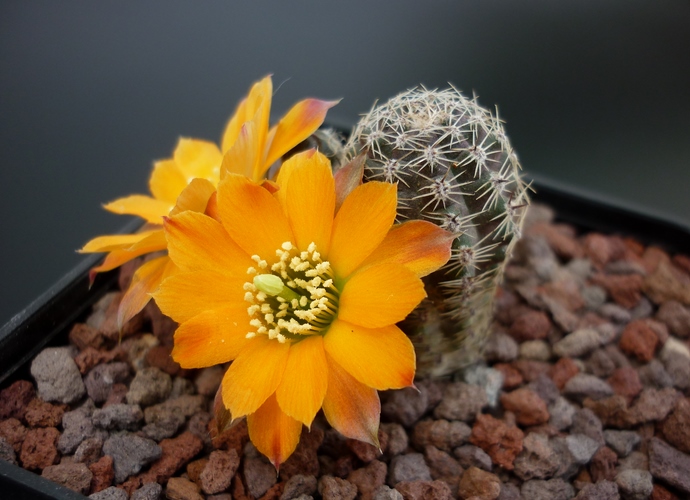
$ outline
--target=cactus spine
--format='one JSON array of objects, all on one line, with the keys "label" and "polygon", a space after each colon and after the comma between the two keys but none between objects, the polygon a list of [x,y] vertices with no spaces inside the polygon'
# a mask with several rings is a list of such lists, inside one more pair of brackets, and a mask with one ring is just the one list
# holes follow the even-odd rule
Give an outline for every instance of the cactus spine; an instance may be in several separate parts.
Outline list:
[{"label": "cactus spine", "polygon": [[477,104],[476,97],[469,99],[453,88],[439,91],[419,87],[401,94],[380,106],[375,106],[357,125],[346,147],[348,155],[366,154],[364,180],[382,180],[398,184],[398,220],[421,219],[431,221],[456,234],[451,259],[445,267],[424,279],[428,296],[401,325],[416,346],[418,375],[443,376],[477,360],[489,331],[493,310],[493,299],[507,259],[520,234],[521,223],[528,204],[527,188],[520,177],[520,164],[509,142],[500,118]]}]

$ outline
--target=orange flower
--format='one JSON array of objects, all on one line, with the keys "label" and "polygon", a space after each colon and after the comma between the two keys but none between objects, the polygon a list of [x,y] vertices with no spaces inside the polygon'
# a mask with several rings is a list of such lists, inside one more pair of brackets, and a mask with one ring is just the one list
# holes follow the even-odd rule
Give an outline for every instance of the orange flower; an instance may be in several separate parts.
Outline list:
[{"label": "orange flower", "polygon": [[377,445],[380,406],[377,391],[412,386],[415,370],[415,354],[410,340],[396,325],[426,296],[421,277],[442,266],[449,258],[452,235],[430,223],[415,220],[394,226],[397,198],[395,185],[374,181],[355,187],[339,206],[330,163],[322,154],[307,150],[284,163],[276,181],[279,189],[273,193],[242,175],[228,174],[217,189],[217,219],[201,213],[188,211],[167,218],[165,226],[169,255],[180,271],[165,280],[153,295],[161,310],[179,323],[172,357],[184,368],[200,368],[232,361],[222,381],[222,400],[234,419],[247,416],[250,439],[277,467],[289,457],[299,441],[302,425],[310,426],[320,407],[333,427],[346,436]]},{"label": "orange flower", "polygon": [[[97,273],[111,270],[138,256],[166,250],[166,240],[162,229],[163,217],[187,210],[204,212],[220,178],[229,173],[243,174],[258,182],[262,179],[270,166],[291,149],[309,136],[323,123],[327,110],[338,102],[306,99],[297,104],[269,131],[269,121],[272,93],[271,76],[254,84],[226,126],[220,149],[213,143],[196,139],[180,138],[172,158],[156,162],[149,181],[150,195],[132,195],[107,204],[103,207],[114,213],[136,215],[146,220],[148,224],[142,232],[130,235],[112,235],[97,237],[88,242],[80,251],[84,253],[108,252],[104,262],[91,270],[91,280]],[[163,255],[146,263],[136,271],[131,286],[123,296],[118,315],[120,327],[143,308],[150,298],[148,294],[157,289],[161,281],[174,270],[167,256]]]}]

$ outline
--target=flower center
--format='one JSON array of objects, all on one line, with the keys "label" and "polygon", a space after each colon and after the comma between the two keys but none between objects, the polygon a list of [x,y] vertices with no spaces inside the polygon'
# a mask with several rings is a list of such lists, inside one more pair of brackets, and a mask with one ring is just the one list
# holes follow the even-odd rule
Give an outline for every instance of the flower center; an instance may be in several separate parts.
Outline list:
[{"label": "flower center", "polygon": [[267,335],[269,339],[275,339],[282,343],[288,340],[298,340],[304,336],[324,333],[337,314],[339,297],[339,292],[333,283],[333,275],[328,261],[323,261],[313,241],[306,251],[298,251],[291,242],[284,242],[276,252],[278,261],[269,267],[268,262],[257,255],[250,257],[256,262],[256,266],[249,267],[246,274],[253,275],[253,279],[244,284],[245,300],[251,304],[247,310],[250,317],[250,324],[255,330],[248,332],[246,338],[252,338],[258,335]]}]

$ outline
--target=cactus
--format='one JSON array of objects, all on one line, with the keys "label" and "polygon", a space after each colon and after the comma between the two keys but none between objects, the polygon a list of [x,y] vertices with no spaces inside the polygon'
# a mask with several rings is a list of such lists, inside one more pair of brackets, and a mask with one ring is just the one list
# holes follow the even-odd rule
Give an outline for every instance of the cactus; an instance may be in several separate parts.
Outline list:
[{"label": "cactus", "polygon": [[494,295],[512,248],[519,237],[522,220],[529,202],[527,187],[520,178],[520,164],[505,134],[502,122],[497,116],[477,104],[476,96],[469,100],[454,88],[438,91],[419,87],[401,94],[382,105],[374,107],[357,125],[345,149],[349,157],[365,154],[364,180],[382,180],[398,184],[398,220],[421,219],[433,222],[457,235],[452,247],[452,257],[446,266],[424,279],[428,296],[401,325],[414,343],[417,353],[417,375],[444,376],[477,360],[488,334],[492,316]]}]

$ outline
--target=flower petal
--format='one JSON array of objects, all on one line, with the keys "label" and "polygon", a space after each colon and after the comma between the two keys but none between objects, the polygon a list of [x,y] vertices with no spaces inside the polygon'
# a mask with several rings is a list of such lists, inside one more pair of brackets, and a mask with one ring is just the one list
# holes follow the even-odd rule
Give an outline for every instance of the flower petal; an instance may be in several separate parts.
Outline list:
[{"label": "flower petal", "polygon": [[451,246],[454,239],[454,235],[432,223],[426,221],[412,220],[393,226],[382,242],[362,264],[361,267],[376,263],[389,262],[403,265],[414,272],[419,277],[425,276],[438,269],[447,262],[451,254]]},{"label": "flower petal", "polygon": [[219,222],[209,216],[196,212],[188,211],[166,219],[165,230],[168,251],[171,259],[182,271],[211,270],[232,275],[244,275],[249,267],[255,264],[241,248],[233,241]]},{"label": "flower petal", "polygon": [[314,99],[306,99],[294,105],[275,127],[271,133],[272,137],[265,163],[267,168],[282,156],[308,137],[321,126],[328,110],[341,101],[326,101]]},{"label": "flower petal", "polygon": [[334,220],[330,249],[327,256],[337,276],[342,279],[348,277],[361,263],[384,239],[395,219],[397,199],[395,184],[372,181],[355,188],[343,203]]},{"label": "flower petal", "polygon": [[270,460],[276,469],[294,452],[300,440],[302,424],[284,413],[277,403],[275,395],[271,395],[257,411],[247,417],[249,436],[255,447]]},{"label": "flower petal", "polygon": [[133,195],[118,199],[105,205],[104,208],[109,211],[118,214],[136,215],[143,218],[149,222],[159,225],[163,223],[163,217],[167,215],[173,207],[173,203],[155,199],[149,196],[141,195]]},{"label": "flower petal", "polygon": [[239,135],[241,128],[248,119],[246,116],[246,98],[243,98],[239,104],[235,112],[226,125],[221,142],[221,150],[224,154],[233,146]]},{"label": "flower petal", "polygon": [[291,345],[288,359],[283,378],[276,392],[276,396],[281,409],[288,415],[298,420],[309,427],[322,404],[326,392],[328,367],[325,356],[323,336],[314,335]]},{"label": "flower petal", "polygon": [[341,292],[338,317],[345,321],[369,328],[378,328],[394,324],[404,319],[426,296],[423,283],[412,271],[400,265],[385,262],[363,268],[355,273],[347,282]]},{"label": "flower petal", "polygon": [[243,299],[244,294],[243,285],[247,280],[247,276],[229,276],[213,270],[199,270],[191,272],[179,272],[169,277],[160,285],[160,289],[153,293],[153,297],[163,313],[179,323],[185,322],[206,310],[221,309],[230,303],[239,305],[237,309],[244,312],[236,319],[245,321],[245,335],[249,330],[247,309],[248,305]]},{"label": "flower petal", "polygon": [[291,170],[288,181],[286,186],[281,186],[281,190],[285,190],[285,200],[288,217],[297,248],[305,250],[313,241],[323,255],[328,255],[335,205],[335,187],[330,162],[325,156],[317,152],[311,150],[296,155],[287,161],[283,167]]},{"label": "flower petal", "polygon": [[219,179],[220,167],[222,160],[222,155],[217,145],[211,142],[196,139],[180,138],[174,152],[174,160],[183,176],[189,184],[193,178],[203,178],[211,181],[217,183]]},{"label": "flower petal", "polygon": [[144,253],[151,253],[157,251],[161,251],[166,249],[167,243],[163,229],[152,230],[146,237],[130,245],[126,250],[130,252],[137,252],[141,251]]},{"label": "flower petal", "polygon": [[289,343],[281,343],[276,340],[270,340],[265,336],[258,336],[249,340],[245,347],[230,366],[223,379],[223,401],[232,414],[233,418],[238,418],[255,412],[277,388],[281,381],[285,370],[290,348]]},{"label": "flower petal", "polygon": [[170,216],[189,210],[204,213],[209,199],[216,190],[215,185],[207,179],[195,178],[184,188],[177,198],[175,207],[170,212]]},{"label": "flower petal", "polygon": [[171,159],[155,162],[153,171],[149,180],[149,187],[150,191],[156,199],[170,203],[175,204],[178,196],[188,184],[187,180],[179,169],[175,161]]},{"label": "flower petal", "polygon": [[324,414],[331,426],[346,437],[366,442],[378,447],[378,430],[380,414],[380,401],[376,390],[365,385],[358,381],[342,368],[327,354],[327,360],[329,365],[328,380],[328,386],[323,405]]},{"label": "flower petal", "polygon": [[107,252],[115,250],[123,250],[128,248],[132,245],[144,239],[152,233],[160,230],[153,230],[134,234],[112,235],[105,235],[94,238],[85,244],[83,248],[77,251],[81,253],[92,253]]},{"label": "flower petal", "polygon": [[334,176],[336,191],[336,211],[338,211],[349,194],[357,187],[362,184],[362,180],[366,155],[365,153],[360,153],[347,164],[338,169]]},{"label": "flower petal", "polygon": [[264,188],[254,183],[245,177],[235,174],[228,174],[219,185],[218,192],[218,209],[222,223],[230,236],[249,256],[258,255],[269,262],[275,261],[276,257],[275,253],[285,241],[292,241],[292,236],[287,218],[283,212],[278,201]]},{"label": "flower petal", "polygon": [[324,337],[324,346],[327,352],[340,366],[365,385],[380,390],[397,389],[413,385],[415,371],[415,354],[413,346],[408,337],[395,325],[389,325],[383,328],[369,329],[337,319],[333,323]]},{"label": "flower petal", "polygon": [[221,309],[207,310],[180,325],[175,332],[172,356],[183,368],[201,368],[224,363],[236,358],[249,342],[246,338],[246,334],[249,328],[248,321],[243,319],[248,317],[245,307],[240,307],[241,304],[229,304]]},{"label": "flower petal", "polygon": [[149,294],[157,289],[161,282],[174,266],[167,256],[162,256],[149,261],[140,266],[133,275],[130,285],[124,294],[118,307],[118,318],[117,316],[118,329],[120,332],[127,321],[128,321],[143,309],[152,297]]},{"label": "flower petal", "polygon": [[[255,122],[246,122],[242,127],[240,132],[235,142],[230,149],[225,152],[221,167],[221,178],[223,178],[229,173],[244,175],[251,178],[254,166],[257,161],[257,156],[260,152],[257,144],[256,127]],[[258,182],[258,178],[253,180]]]}]

